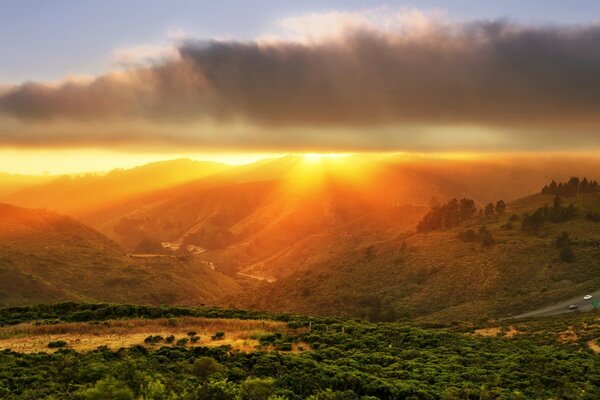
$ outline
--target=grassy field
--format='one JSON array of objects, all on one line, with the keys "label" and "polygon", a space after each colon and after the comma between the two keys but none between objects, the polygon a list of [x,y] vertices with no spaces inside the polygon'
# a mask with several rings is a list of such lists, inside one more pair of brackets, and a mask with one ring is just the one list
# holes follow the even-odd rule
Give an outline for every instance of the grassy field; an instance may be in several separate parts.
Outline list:
[{"label": "grassy field", "polygon": [[[195,332],[199,339],[195,344],[188,340],[187,346],[198,346],[209,347],[228,346],[239,351],[255,351],[262,348],[258,339],[263,335],[277,332],[286,334],[293,332],[282,322],[259,320],[247,320],[184,317],[178,318],[111,320],[99,322],[89,322],[45,324],[24,323],[0,328],[0,350],[9,350],[25,353],[31,353],[58,350],[47,347],[49,342],[66,341],[66,348],[81,351],[88,351],[103,346],[113,349],[125,348],[136,345],[143,345],[156,348],[165,345],[164,339],[158,343],[150,344],[143,342],[148,336],[158,336],[165,338],[171,335],[175,336],[174,342],[166,345],[174,345],[181,338],[190,338],[189,332]],[[210,337],[219,331],[224,332],[224,337],[216,340]],[[296,344],[294,350],[303,346]]]}]

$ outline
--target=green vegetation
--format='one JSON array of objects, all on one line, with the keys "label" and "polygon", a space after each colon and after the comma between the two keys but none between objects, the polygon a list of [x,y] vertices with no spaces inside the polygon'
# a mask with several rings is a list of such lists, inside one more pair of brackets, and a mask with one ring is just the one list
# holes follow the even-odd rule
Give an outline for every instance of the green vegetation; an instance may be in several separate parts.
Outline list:
[{"label": "green vegetation", "polygon": [[479,232],[475,232],[472,228],[465,231],[462,231],[456,236],[461,240],[465,242],[478,242],[485,246],[489,246],[495,244],[495,241],[490,231],[485,226],[481,226]]},{"label": "green vegetation", "polygon": [[[440,229],[449,229],[457,226],[474,215],[476,211],[476,207],[473,199],[463,198],[459,200],[455,198],[451,200],[446,204],[434,207],[423,218],[419,223],[417,227],[417,232],[427,232]],[[492,213],[495,207],[491,205]]]},{"label": "green vegetation", "polygon": [[552,207],[550,207],[546,204],[536,210],[531,215],[527,212],[523,214],[521,226],[523,231],[531,233],[538,233],[543,227],[545,222],[550,221],[556,223],[561,223],[573,218],[576,214],[576,209],[573,204],[569,204],[569,206],[564,207],[559,196],[555,196]]},{"label": "green vegetation", "polygon": [[[232,350],[229,346],[212,347],[145,347],[140,345],[114,351],[104,347],[88,352],[61,349],[53,353],[23,354],[10,351],[0,351],[0,397],[7,400],[25,398],[116,399],[289,399],[549,399],[597,399],[600,395],[600,358],[583,347],[576,348],[536,336],[539,329],[532,327],[529,339],[480,337],[441,329],[423,328],[394,323],[370,323],[362,321],[274,314],[273,319],[286,320],[294,330],[262,337],[265,343],[307,343],[311,350],[300,353],[258,350],[247,353]],[[99,321],[124,315],[129,311],[147,315],[213,314],[216,318],[231,314],[244,319],[256,318],[257,312],[175,307],[139,307],[112,305],[59,304],[52,306],[0,309],[3,323],[28,322],[47,323],[50,316],[55,320]],[[272,318],[267,314],[261,314],[264,319]]]},{"label": "green vegetation", "polygon": [[48,343],[48,348],[61,348],[67,346],[67,342],[62,340],[56,340],[58,341],[53,341]]}]

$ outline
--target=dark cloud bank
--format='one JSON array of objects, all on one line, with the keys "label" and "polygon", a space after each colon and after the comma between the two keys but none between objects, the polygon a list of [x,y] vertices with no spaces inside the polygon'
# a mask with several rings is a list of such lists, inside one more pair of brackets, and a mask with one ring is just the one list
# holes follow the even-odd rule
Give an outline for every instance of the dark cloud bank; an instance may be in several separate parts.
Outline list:
[{"label": "dark cloud bank", "polygon": [[92,124],[132,120],[183,125],[189,122],[209,120],[225,124],[238,121],[265,128],[306,127],[364,128],[382,126],[478,125],[494,127],[515,132],[547,130],[557,137],[576,131],[589,142],[600,144],[600,66],[600,25],[527,27],[504,22],[477,22],[458,25],[439,25],[414,35],[374,31],[352,31],[339,39],[305,44],[286,42],[259,44],[252,42],[188,42],[179,47],[180,59],[121,73],[109,74],[86,84],[68,83],[57,86],[29,82],[0,93],[0,115],[17,121],[20,126],[53,120]]}]

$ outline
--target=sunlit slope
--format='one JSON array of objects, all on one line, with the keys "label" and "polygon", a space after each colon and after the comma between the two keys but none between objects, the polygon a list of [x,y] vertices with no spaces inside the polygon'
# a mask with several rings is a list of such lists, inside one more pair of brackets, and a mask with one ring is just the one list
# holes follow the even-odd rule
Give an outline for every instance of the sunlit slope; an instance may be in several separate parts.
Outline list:
[{"label": "sunlit slope", "polygon": [[[435,184],[420,180],[411,174],[391,169],[384,165],[351,159],[337,160],[307,160],[302,157],[287,157],[283,159],[264,162],[238,169],[162,192],[162,196],[133,210],[96,225],[101,231],[126,246],[134,248],[141,240],[150,239],[160,242],[166,241],[199,246],[208,250],[207,257],[216,262],[222,271],[251,273],[256,264],[280,254],[306,238],[328,236],[330,230],[361,218],[372,223],[370,230],[383,232],[389,224],[403,225],[408,219],[415,224],[414,212],[404,216],[399,210],[406,205],[427,203],[433,194],[444,197],[450,195],[438,190]],[[270,266],[269,276],[278,274],[276,266]],[[422,206],[416,206],[419,210],[418,217],[423,213]],[[258,180],[263,176],[279,179]],[[373,221],[384,221],[379,226]]]},{"label": "sunlit slope", "polygon": [[67,300],[148,303],[152,304],[175,303],[196,304],[205,302],[227,293],[234,294],[240,287],[229,278],[213,271],[206,266],[174,258],[153,258],[145,260],[131,259],[122,248],[98,232],[67,217],[43,210],[32,210],[0,203],[0,304],[7,305]]},{"label": "sunlit slope", "polygon": [[183,159],[169,161],[157,162],[126,170],[115,170],[103,175],[63,176],[44,184],[32,186],[4,198],[6,202],[27,207],[40,208],[46,208],[80,218],[107,209],[118,206],[120,202],[126,201],[130,197],[166,188],[221,172],[231,168],[227,165],[210,162],[201,162]]},{"label": "sunlit slope", "polygon": [[21,190],[36,185],[43,184],[55,179],[55,177],[48,175],[21,175],[4,173],[0,172],[0,198],[3,198]]},{"label": "sunlit slope", "polygon": [[[600,195],[586,194],[575,198],[565,198],[564,203],[572,202],[578,209],[577,215],[571,220],[559,223],[547,222],[538,234],[525,233],[520,228],[520,221],[514,221],[512,230],[505,227],[514,212],[520,217],[524,211],[530,212],[547,203],[552,205],[553,196],[535,195],[511,203],[505,216],[476,217],[463,226],[446,231],[421,234],[410,233],[382,234],[337,237],[333,245],[324,241],[322,257],[308,256],[302,268],[293,273],[240,298],[226,300],[235,304],[235,300],[248,307],[320,314],[349,315],[375,319],[420,318],[435,321],[477,320],[514,314],[600,288],[600,259],[598,251],[600,240],[600,225],[585,218],[587,211],[600,211]],[[490,246],[462,241],[456,235],[469,228],[479,230],[483,224],[490,231],[496,243]],[[570,235],[575,258],[572,263],[562,261],[555,240],[562,231]],[[316,253],[318,246],[313,246],[312,254]]]}]

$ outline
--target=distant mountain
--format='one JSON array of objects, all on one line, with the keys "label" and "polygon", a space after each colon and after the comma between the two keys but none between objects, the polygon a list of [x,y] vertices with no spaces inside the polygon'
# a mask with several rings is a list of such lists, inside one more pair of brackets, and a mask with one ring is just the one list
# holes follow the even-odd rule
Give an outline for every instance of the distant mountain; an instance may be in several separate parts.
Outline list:
[{"label": "distant mountain", "polygon": [[152,163],[130,169],[122,169],[114,170],[106,174],[88,174],[80,176],[64,176],[53,179],[49,182],[31,186],[2,198],[5,202],[33,208],[46,208],[80,218],[100,210],[111,209],[130,197],[174,186],[182,183],[209,176],[230,169],[230,166],[218,163],[193,161],[188,159],[178,159]]},{"label": "distant mountain", "polygon": [[232,294],[240,290],[239,285],[230,278],[214,271],[207,265],[172,257],[132,258],[126,254],[124,249],[98,232],[68,217],[44,210],[33,210],[0,203],[0,305],[10,305],[69,300],[88,301],[127,302],[157,304],[171,303],[194,304],[204,303],[227,293]]}]

